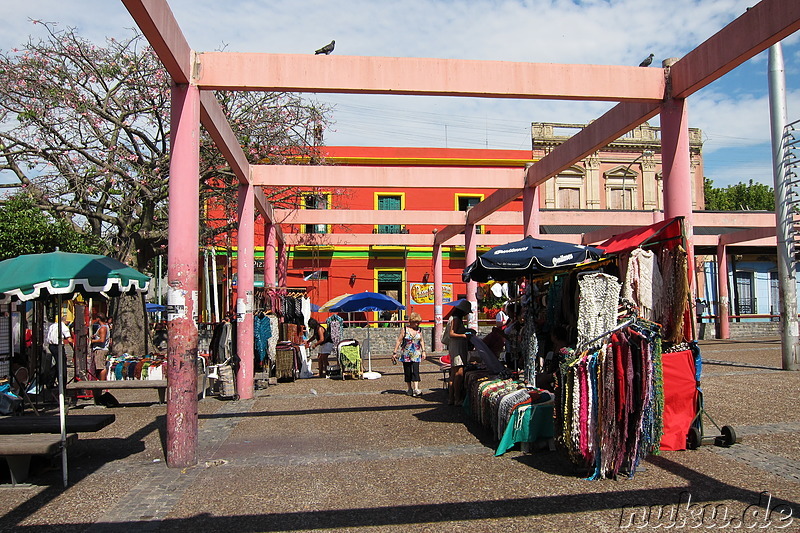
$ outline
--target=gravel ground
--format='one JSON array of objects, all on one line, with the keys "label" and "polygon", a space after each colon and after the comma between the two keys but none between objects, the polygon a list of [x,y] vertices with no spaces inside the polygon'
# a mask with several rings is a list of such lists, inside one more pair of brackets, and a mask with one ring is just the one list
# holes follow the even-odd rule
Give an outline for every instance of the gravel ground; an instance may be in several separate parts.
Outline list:
[{"label": "gravel ground", "polygon": [[[70,451],[70,486],[62,489],[60,469],[37,463],[30,488],[0,489],[0,531],[377,531],[606,531],[666,528],[670,512],[677,512],[675,529],[697,527],[727,529],[767,526],[759,530],[800,531],[800,412],[796,408],[800,394],[800,373],[781,371],[780,342],[773,338],[750,341],[702,341],[704,407],[717,423],[734,427],[742,442],[728,449],[707,445],[695,451],[665,452],[649,458],[633,479],[589,481],[558,452],[514,450],[494,458],[494,440],[458,408],[445,405],[440,373],[434,364],[423,364],[423,397],[406,397],[401,367],[392,366],[387,357],[373,356],[373,369],[384,374],[379,380],[300,380],[258,390],[255,399],[236,402],[210,398],[200,401],[199,465],[184,469],[167,469],[164,459],[165,406],[154,404],[156,391],[114,391],[124,406],[109,410],[81,404],[72,414],[114,412],[117,421],[99,432],[82,434],[78,445]],[[706,434],[717,431],[707,420]]]}]

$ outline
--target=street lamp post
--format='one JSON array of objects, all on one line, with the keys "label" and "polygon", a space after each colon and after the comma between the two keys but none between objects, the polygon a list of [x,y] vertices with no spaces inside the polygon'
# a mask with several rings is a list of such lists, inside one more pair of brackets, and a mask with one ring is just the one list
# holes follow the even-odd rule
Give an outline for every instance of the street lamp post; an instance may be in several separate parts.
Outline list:
[{"label": "street lamp post", "polygon": [[[622,179],[622,209],[625,210],[626,190],[626,183],[627,175],[632,165],[644,157],[648,157],[654,155],[654,151],[650,150],[643,150],[643,152],[628,164],[623,174]],[[633,210],[633,205],[631,207]]]}]

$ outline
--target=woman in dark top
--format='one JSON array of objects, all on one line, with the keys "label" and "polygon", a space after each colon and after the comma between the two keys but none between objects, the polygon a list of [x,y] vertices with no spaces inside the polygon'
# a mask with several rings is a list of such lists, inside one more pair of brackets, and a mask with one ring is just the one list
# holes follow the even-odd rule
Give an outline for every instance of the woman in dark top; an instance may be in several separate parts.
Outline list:
[{"label": "woman in dark top", "polygon": [[331,338],[327,329],[316,320],[311,317],[308,321],[308,325],[310,337],[307,342],[308,348],[318,348],[318,369],[320,377],[325,376],[328,363],[328,357],[332,351],[333,345]]}]

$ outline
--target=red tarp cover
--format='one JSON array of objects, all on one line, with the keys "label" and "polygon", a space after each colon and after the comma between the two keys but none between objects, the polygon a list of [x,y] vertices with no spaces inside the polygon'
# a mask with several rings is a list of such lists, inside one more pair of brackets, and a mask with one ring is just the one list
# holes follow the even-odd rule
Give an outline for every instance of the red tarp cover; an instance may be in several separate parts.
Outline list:
[{"label": "red tarp cover", "polygon": [[660,446],[660,450],[685,450],[687,437],[691,424],[699,409],[697,384],[695,378],[695,371],[694,356],[691,349],[678,352],[662,354],[664,401],[663,424],[663,434]]},{"label": "red tarp cover", "polygon": [[643,227],[621,234],[614,236],[597,246],[605,251],[605,255],[610,255],[619,254],[636,248],[648,242],[649,240],[660,241],[681,236],[681,222],[682,217],[677,217],[651,225]]}]

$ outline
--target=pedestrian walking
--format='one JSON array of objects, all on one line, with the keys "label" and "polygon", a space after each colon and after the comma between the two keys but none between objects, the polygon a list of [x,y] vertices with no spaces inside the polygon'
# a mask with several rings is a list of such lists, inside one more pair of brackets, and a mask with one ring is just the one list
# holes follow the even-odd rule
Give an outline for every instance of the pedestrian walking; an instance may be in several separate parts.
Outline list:
[{"label": "pedestrian walking", "polygon": [[420,379],[419,368],[420,362],[426,358],[426,353],[424,345],[424,340],[420,329],[421,317],[418,313],[414,312],[409,315],[409,321],[408,325],[404,326],[396,341],[392,356],[393,364],[399,360],[403,363],[405,380],[408,388],[406,395],[418,397],[423,392],[419,389]]}]

